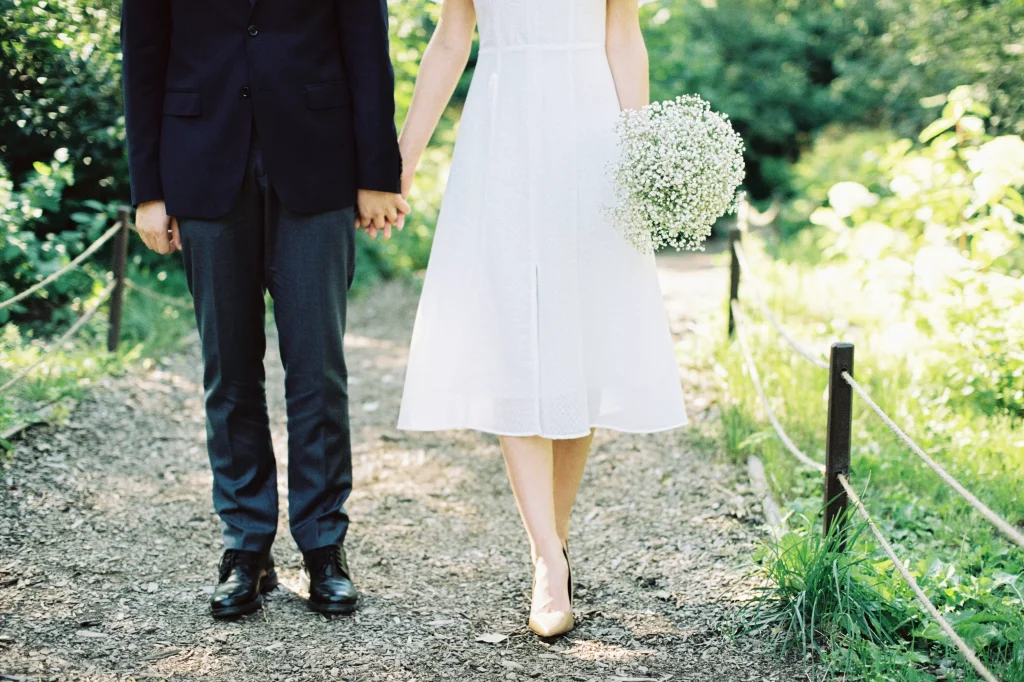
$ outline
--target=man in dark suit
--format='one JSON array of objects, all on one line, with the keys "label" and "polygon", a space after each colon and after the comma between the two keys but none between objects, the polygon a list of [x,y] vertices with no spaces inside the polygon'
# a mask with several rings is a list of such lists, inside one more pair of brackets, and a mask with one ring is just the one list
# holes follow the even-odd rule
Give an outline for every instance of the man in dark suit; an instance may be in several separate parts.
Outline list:
[{"label": "man in dark suit", "polygon": [[209,455],[214,475],[213,497],[226,545],[211,606],[214,617],[234,617],[260,608],[262,594],[277,585],[270,552],[278,520],[277,480],[264,389],[264,292],[272,295],[285,377],[288,424],[290,530],[303,555],[312,609],[331,614],[352,612],[357,600],[343,545],[349,519],[343,506],[351,490],[351,452],[343,342],[347,292],[353,276],[355,227],[388,233],[410,210],[400,194],[401,162],[394,123],[394,76],[389,58],[386,0],[123,0],[121,30],[129,162],[137,225],[147,246],[163,255],[181,249],[202,343]]}]

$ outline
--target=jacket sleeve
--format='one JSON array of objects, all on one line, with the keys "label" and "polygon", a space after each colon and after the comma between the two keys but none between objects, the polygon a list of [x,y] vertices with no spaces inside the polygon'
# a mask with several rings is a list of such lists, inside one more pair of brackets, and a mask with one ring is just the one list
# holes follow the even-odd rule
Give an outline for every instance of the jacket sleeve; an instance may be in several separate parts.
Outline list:
[{"label": "jacket sleeve", "polygon": [[122,76],[132,204],[136,206],[145,202],[163,199],[159,154],[165,81],[169,55],[171,22],[170,11],[170,0],[123,0],[121,16]]},{"label": "jacket sleeve", "polygon": [[395,124],[394,73],[390,59],[388,39],[388,14],[386,0],[335,0],[341,48],[353,101],[358,189],[398,193],[401,189],[401,157],[398,146]]}]

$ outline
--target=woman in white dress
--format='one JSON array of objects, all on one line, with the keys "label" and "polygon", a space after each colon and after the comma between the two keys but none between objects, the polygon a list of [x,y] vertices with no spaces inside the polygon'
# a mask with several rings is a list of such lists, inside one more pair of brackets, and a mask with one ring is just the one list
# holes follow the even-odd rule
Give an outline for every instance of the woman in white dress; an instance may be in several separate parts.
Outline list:
[{"label": "woman in white dress", "polygon": [[542,636],[555,636],[573,628],[568,540],[570,516],[596,427],[644,433],[676,428],[686,423],[685,406],[653,257],[637,254],[609,220],[606,210],[613,194],[608,167],[616,153],[615,123],[622,108],[637,108],[649,103],[648,64],[635,0],[444,0],[441,18],[424,56],[400,143],[404,161],[403,192],[408,193],[416,167],[467,63],[478,18],[481,50],[463,115],[414,331],[399,424],[405,430],[473,429],[499,435],[511,484],[531,545],[535,573],[529,627]]}]

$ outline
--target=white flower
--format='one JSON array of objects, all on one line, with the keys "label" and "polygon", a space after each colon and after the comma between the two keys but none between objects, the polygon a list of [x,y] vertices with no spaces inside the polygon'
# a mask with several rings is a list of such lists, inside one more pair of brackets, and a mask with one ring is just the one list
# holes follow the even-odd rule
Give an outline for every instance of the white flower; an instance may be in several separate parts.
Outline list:
[{"label": "white flower", "polygon": [[735,211],[741,195],[737,190],[744,178],[743,142],[725,116],[712,111],[708,103],[696,96],[683,96],[670,101],[653,103],[639,110],[625,110],[617,127],[620,143],[620,159],[612,170],[615,176],[617,205],[611,210],[613,218],[630,242],[643,254],[665,246],[681,249],[701,250],[714,222],[723,215]]}]

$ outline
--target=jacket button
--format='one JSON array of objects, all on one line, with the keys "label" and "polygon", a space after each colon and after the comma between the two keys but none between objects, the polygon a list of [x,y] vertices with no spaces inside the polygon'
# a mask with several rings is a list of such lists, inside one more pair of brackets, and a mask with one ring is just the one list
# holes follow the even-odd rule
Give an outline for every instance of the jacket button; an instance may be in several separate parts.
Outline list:
[{"label": "jacket button", "polygon": [[248,99],[251,95],[251,91],[249,87],[248,86],[244,86],[241,90],[241,97],[244,99]]},{"label": "jacket button", "polygon": [[248,34],[253,37],[257,36],[258,32],[258,28],[254,25],[250,25],[247,30]]}]

